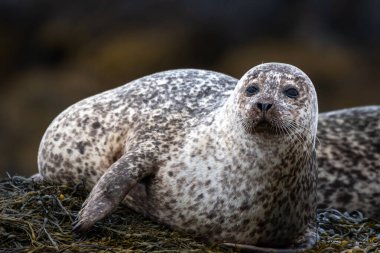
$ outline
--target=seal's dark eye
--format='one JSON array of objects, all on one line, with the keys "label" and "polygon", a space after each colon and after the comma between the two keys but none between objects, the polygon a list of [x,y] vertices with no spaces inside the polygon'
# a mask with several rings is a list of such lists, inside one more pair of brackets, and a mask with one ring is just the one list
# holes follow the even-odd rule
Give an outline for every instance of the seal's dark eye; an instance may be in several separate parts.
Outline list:
[{"label": "seal's dark eye", "polygon": [[299,95],[299,93],[297,89],[293,88],[289,88],[284,91],[285,95],[291,98],[297,98]]},{"label": "seal's dark eye", "polygon": [[255,86],[248,86],[246,90],[246,94],[247,96],[251,96],[255,94],[259,91],[259,88]]}]

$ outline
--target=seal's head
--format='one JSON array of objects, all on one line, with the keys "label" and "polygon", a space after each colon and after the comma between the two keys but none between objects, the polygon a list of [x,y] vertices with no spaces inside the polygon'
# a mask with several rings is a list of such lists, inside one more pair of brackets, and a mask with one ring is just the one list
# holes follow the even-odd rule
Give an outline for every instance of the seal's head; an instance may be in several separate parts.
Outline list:
[{"label": "seal's head", "polygon": [[286,135],[293,129],[308,129],[312,131],[311,134],[315,136],[318,111],[316,93],[313,84],[306,74],[299,69],[291,65],[279,63],[265,63],[257,66],[248,71],[240,80],[236,88],[238,91],[234,101],[237,105],[237,112],[242,122],[244,129],[250,133],[257,134]]}]

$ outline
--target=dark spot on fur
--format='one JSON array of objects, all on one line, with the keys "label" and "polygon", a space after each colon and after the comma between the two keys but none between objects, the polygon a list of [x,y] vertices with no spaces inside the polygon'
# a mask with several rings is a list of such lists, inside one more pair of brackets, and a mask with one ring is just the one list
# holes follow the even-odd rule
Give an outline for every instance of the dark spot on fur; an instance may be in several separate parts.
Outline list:
[{"label": "dark spot on fur", "polygon": [[196,199],[197,200],[199,200],[203,198],[204,196],[202,193],[198,195]]},{"label": "dark spot on fur", "polygon": [[217,214],[213,211],[211,212],[207,215],[208,220],[209,218],[210,220],[215,218],[216,216],[217,218]]},{"label": "dark spot on fur", "polygon": [[180,187],[184,184],[185,180],[185,178],[181,177],[183,178],[178,178],[176,182],[177,182],[178,186]]},{"label": "dark spot on fur", "polygon": [[85,149],[86,143],[85,143],[81,141],[82,142],[78,142],[77,144],[77,148],[80,153],[80,154],[84,154],[85,153]]},{"label": "dark spot on fur", "polygon": [[251,207],[247,204],[249,203],[243,203],[240,207],[240,211],[244,211],[250,208]]},{"label": "dark spot on fur", "polygon": [[210,194],[212,194],[216,192],[216,189],[215,188],[211,188],[206,191]]},{"label": "dark spot on fur", "polygon": [[244,225],[247,225],[248,224],[250,220],[248,219],[244,219],[243,222]]},{"label": "dark spot on fur", "polygon": [[60,139],[61,135],[62,134],[58,133],[54,136],[54,141],[58,141]]},{"label": "dark spot on fur", "polygon": [[343,202],[341,203],[347,204],[352,200],[352,196],[348,193],[342,193],[337,197],[337,201],[339,202]]},{"label": "dark spot on fur", "polygon": [[101,126],[102,125],[98,122],[94,122],[92,125],[93,128],[96,129],[100,128]]},{"label": "dark spot on fur", "polygon": [[51,167],[49,166],[48,168],[51,173],[55,173],[56,171],[55,167]]}]

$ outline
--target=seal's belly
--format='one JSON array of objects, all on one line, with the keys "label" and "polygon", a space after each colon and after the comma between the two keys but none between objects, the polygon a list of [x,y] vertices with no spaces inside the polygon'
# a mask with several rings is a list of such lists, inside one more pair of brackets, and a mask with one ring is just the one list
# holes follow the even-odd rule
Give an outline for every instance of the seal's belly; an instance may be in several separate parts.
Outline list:
[{"label": "seal's belly", "polygon": [[[257,203],[248,192],[248,188],[242,185],[240,189],[234,186],[214,184],[213,180],[219,179],[211,177],[185,178],[169,179],[165,177],[159,178],[155,177],[138,184],[128,195],[124,203],[129,207],[157,221],[182,231],[197,234],[206,234],[208,240],[223,242],[231,241],[248,244],[263,245],[276,242],[280,244],[287,243],[299,235],[299,231],[306,228],[302,221],[302,214],[292,221],[290,214],[288,219],[284,219],[287,212],[296,212],[286,205],[285,209],[278,206],[282,199],[288,196],[279,196],[279,202],[272,198],[267,198],[271,203],[263,201]],[[266,209],[269,205],[273,209]],[[162,180],[166,180],[164,184]]]}]

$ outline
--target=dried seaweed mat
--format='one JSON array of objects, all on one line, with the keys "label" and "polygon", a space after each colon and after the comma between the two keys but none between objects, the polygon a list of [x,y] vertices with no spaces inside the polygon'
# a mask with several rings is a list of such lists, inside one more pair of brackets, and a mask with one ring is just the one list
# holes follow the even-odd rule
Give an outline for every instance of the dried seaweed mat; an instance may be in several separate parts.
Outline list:
[{"label": "dried seaweed mat", "polygon": [[[136,213],[125,208],[120,208],[110,216],[99,222],[95,226],[85,237],[74,237],[71,231],[71,225],[88,193],[80,184],[74,188],[43,183],[36,183],[26,178],[18,176],[14,176],[0,181],[0,252],[232,252],[232,250],[212,245],[208,245],[204,242],[195,238],[174,231],[164,226],[151,221]],[[335,210],[319,210],[318,215],[319,231],[321,239],[317,246],[308,252],[373,252],[380,253],[380,223],[373,220],[366,219],[360,212],[350,213],[341,213]]]}]

